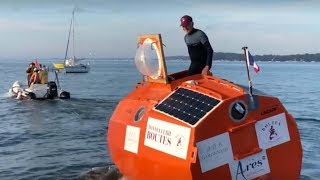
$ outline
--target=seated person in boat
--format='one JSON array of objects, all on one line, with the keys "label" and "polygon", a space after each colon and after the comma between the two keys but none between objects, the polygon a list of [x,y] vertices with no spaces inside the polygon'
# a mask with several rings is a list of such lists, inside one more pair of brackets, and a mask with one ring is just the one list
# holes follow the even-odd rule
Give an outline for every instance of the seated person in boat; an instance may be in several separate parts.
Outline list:
[{"label": "seated person in boat", "polygon": [[39,74],[40,83],[43,84],[49,83],[48,82],[48,72],[45,66],[42,66],[44,67],[40,69]]},{"label": "seated person in boat", "polygon": [[33,73],[30,79],[31,84],[37,84],[41,82],[40,79],[39,74],[39,70],[36,68],[34,68]]},{"label": "seated person in boat", "polygon": [[30,63],[26,71],[27,75],[28,86],[30,86],[31,82],[30,79],[33,73],[33,70],[35,66],[36,65],[32,62],[33,63]]}]

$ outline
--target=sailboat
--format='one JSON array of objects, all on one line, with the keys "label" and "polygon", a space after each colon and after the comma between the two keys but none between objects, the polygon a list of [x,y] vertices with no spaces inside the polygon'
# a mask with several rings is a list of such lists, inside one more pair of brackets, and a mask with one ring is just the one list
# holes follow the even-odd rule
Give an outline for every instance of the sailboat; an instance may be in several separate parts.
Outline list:
[{"label": "sailboat", "polygon": [[[79,61],[84,60],[84,58],[80,59],[75,57],[75,53],[74,32],[75,28],[74,17],[74,11],[73,9],[70,25],[69,33],[68,37],[67,46],[65,54],[64,67],[66,73],[88,73],[90,70],[90,65],[89,63],[85,64],[80,63]],[[72,33],[72,52],[73,52],[71,57],[68,57],[68,52],[70,41],[70,37]]]}]

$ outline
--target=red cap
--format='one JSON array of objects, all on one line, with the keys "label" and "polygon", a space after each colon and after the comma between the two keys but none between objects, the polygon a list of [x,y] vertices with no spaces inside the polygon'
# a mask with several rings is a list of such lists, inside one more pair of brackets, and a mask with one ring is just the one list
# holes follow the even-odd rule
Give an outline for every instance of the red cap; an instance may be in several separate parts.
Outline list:
[{"label": "red cap", "polygon": [[180,26],[185,27],[190,23],[192,22],[192,17],[187,15],[184,15],[180,20],[181,23]]}]

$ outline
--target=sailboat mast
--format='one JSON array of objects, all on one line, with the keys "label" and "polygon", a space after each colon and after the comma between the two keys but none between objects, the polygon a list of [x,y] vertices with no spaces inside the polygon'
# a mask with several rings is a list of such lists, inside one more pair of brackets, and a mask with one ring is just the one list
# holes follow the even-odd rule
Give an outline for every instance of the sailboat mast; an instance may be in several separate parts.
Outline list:
[{"label": "sailboat mast", "polygon": [[70,39],[70,35],[73,22],[73,16],[71,19],[69,31],[67,45],[65,55],[65,63],[63,64],[66,64],[67,57],[69,44]]},{"label": "sailboat mast", "polygon": [[73,16],[72,14],[73,20],[73,58],[75,62],[75,49],[74,36],[75,36],[74,33],[74,28],[75,30],[74,26],[75,28],[74,15],[74,9],[73,12]]}]

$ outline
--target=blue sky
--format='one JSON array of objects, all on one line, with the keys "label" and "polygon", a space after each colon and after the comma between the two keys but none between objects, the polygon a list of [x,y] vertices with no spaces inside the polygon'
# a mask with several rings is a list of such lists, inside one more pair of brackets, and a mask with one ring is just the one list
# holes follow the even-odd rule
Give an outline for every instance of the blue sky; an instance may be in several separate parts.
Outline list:
[{"label": "blue sky", "polygon": [[161,33],[165,47],[165,55],[187,55],[187,50],[183,40],[184,33],[179,25],[179,18],[186,14],[193,16],[195,27],[204,31],[208,36],[215,52],[227,52],[242,53],[242,46],[248,46],[253,54],[277,54],[282,55],[289,54],[320,53],[320,25],[319,21],[320,15],[320,1],[312,0],[295,0],[243,1],[227,0],[223,1],[209,0],[188,1],[184,0],[157,1],[151,0],[121,1],[98,0],[0,0],[0,58],[41,58],[64,57],[72,8],[76,8],[76,32],[75,37],[76,57],[88,57],[90,53],[95,58],[103,57],[130,58],[135,56],[138,35],[148,33]]}]

